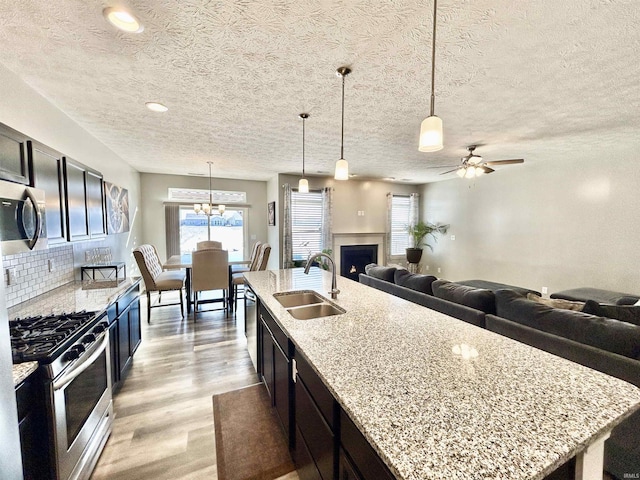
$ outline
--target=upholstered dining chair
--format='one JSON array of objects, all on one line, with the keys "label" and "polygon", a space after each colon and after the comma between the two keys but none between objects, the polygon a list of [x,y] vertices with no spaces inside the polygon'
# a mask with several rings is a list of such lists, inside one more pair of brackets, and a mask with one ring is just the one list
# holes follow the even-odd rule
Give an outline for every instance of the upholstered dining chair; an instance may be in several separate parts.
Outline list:
[{"label": "upholstered dining chair", "polygon": [[[265,270],[269,259],[271,247],[268,243],[263,243],[259,249],[257,260],[251,267],[252,267],[250,271],[260,271]],[[232,281],[234,292],[234,311],[237,311],[238,291],[238,287],[242,285],[244,289],[245,281],[244,272],[232,273]]]},{"label": "upholstered dining chair", "polygon": [[250,271],[258,260],[261,244],[262,246],[262,241],[257,241],[253,246],[249,260],[245,262],[235,264],[231,266],[231,273],[240,273]]},{"label": "upholstered dining chair", "polygon": [[209,249],[213,248],[218,249],[222,249],[222,242],[218,241],[214,241],[208,240],[207,241],[203,241],[197,242],[196,246],[196,250]]},{"label": "upholstered dining chair", "polygon": [[[200,303],[209,303],[212,301],[221,301],[226,314],[229,307],[227,302],[229,283],[228,254],[228,250],[214,249],[210,248],[208,249],[197,250],[192,253],[192,289],[194,293],[194,304],[193,317],[195,323]],[[204,291],[211,291],[214,290],[222,290],[222,299],[200,300],[198,295]]]},{"label": "upholstered dining chair", "polygon": [[[186,276],[185,272],[181,270],[176,270],[164,271],[155,246],[148,244],[143,244],[133,250],[134,257],[144,281],[147,299],[147,319],[150,324],[151,309],[163,306],[178,305],[178,303],[161,304],[161,292],[166,291],[179,291],[180,300],[181,316],[184,317],[183,296],[182,288],[183,289]],[[158,304],[152,306],[151,297],[151,292],[158,292]]]}]

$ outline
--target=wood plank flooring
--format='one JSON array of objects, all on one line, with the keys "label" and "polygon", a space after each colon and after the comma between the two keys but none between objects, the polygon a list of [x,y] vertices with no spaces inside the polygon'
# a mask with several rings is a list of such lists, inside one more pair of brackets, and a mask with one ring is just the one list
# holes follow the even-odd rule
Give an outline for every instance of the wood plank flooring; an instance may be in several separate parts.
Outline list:
[{"label": "wood plank flooring", "polygon": [[[132,367],[122,388],[114,397],[115,418],[113,431],[92,475],[93,480],[111,479],[138,480],[155,479],[217,479],[212,402],[212,395],[254,384],[258,379],[246,349],[242,303],[239,301],[240,313],[226,317],[223,311],[200,313],[195,324],[192,318],[181,320],[179,306],[152,309],[150,326],[146,320],[146,305],[141,305],[143,341],[135,355]],[[298,478],[295,472],[280,479],[293,480]],[[162,298],[167,303],[174,302],[172,298]]]}]

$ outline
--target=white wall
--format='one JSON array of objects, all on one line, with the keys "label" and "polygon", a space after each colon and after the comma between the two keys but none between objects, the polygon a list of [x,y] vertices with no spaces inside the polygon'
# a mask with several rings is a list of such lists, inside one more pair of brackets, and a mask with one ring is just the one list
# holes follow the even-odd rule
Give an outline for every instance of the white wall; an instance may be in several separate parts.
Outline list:
[{"label": "white wall", "polygon": [[[168,188],[189,188],[209,190],[209,177],[166,175],[161,174],[141,173],[141,188],[142,196],[141,209],[145,214],[142,220],[142,243],[149,243],[155,245],[162,260],[166,259],[166,237],[164,203],[168,201]],[[249,231],[248,248],[257,240],[266,241],[267,237],[267,183],[263,181],[235,180],[230,179],[212,178],[212,190],[242,191],[247,193],[248,215],[248,227]]]},{"label": "white wall", "polygon": [[279,176],[277,175],[267,182],[267,203],[274,201],[276,202],[276,226],[267,226],[267,241],[271,247],[271,252],[267,266],[267,269],[279,269],[281,264],[279,252],[281,252],[281,237],[280,235],[282,231],[282,200]]},{"label": "white wall", "polygon": [[495,173],[471,181],[457,178],[423,186],[423,219],[451,224],[450,232],[435,245],[434,255],[426,251],[422,261],[423,272],[429,264],[429,273],[452,280],[479,278],[541,290],[544,285],[552,292],[564,289],[587,286],[631,293],[640,293],[640,251],[637,246],[640,229],[640,210],[638,146],[622,144],[617,151],[598,151],[595,144],[583,149],[567,151],[554,157],[519,165],[498,167]]}]

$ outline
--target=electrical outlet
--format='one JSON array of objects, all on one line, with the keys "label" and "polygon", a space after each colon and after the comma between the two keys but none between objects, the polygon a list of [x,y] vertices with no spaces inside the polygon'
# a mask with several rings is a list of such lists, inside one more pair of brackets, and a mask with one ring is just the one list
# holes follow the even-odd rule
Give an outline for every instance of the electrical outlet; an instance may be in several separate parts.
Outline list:
[{"label": "electrical outlet", "polygon": [[49,259],[48,262],[48,271],[50,272],[54,272],[56,269],[55,260],[53,259]]},{"label": "electrical outlet", "polygon": [[441,269],[439,266],[437,269],[438,274],[439,273],[441,273]]},{"label": "electrical outlet", "polygon": [[541,292],[544,296],[545,295],[548,293],[548,287],[544,286],[541,288]]},{"label": "electrical outlet", "polygon": [[429,271],[429,265],[425,265],[425,271]]},{"label": "electrical outlet", "polygon": [[18,274],[16,268],[9,268],[6,270],[7,274],[7,285],[14,285],[18,283]]},{"label": "electrical outlet", "polygon": [[451,235],[451,240],[454,241],[456,240],[456,236],[455,235]]}]

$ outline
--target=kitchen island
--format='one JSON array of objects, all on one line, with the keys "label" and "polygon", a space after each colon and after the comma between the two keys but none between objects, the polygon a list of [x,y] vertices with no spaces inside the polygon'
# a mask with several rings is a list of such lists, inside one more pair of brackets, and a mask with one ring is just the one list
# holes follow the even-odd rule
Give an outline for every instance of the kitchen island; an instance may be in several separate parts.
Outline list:
[{"label": "kitchen island", "polygon": [[337,286],[342,291],[333,303],[346,310],[344,314],[307,320],[297,320],[274,298],[273,293],[297,290],[313,290],[328,298],[331,282],[330,273],[314,269],[306,276],[301,269],[249,272],[244,275],[262,305],[273,317],[301,358],[305,358],[339,405],[395,477],[406,480],[468,478],[541,479],[576,455],[578,478],[601,478],[603,444],[612,428],[640,407],[640,390],[628,383],[347,279],[340,278]]}]

